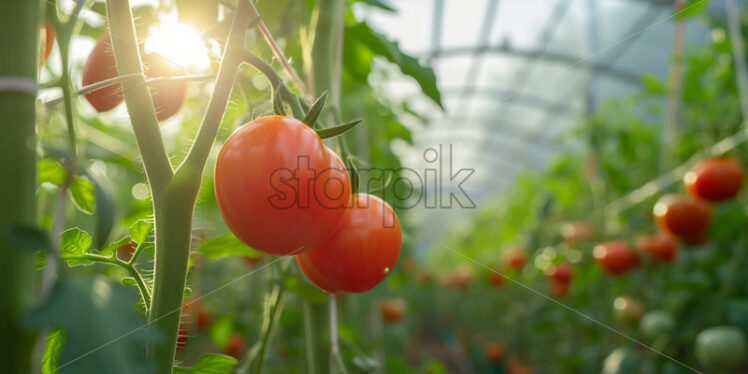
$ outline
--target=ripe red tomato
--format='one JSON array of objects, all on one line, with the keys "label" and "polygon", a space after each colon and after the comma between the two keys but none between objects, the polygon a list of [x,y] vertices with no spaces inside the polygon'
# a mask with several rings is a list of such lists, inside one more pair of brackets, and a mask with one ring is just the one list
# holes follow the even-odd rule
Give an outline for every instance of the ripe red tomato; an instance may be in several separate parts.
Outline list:
[{"label": "ripe red tomato", "polygon": [[504,345],[499,342],[493,341],[485,344],[483,348],[484,349],[484,353],[488,361],[495,363],[501,361],[504,356],[506,349]]},{"label": "ripe red tomato", "polygon": [[[118,72],[113,52],[109,33],[105,33],[98,40],[94,48],[83,66],[82,81],[83,86],[89,85],[118,76]],[[183,105],[186,94],[187,82],[166,82],[149,86],[159,122],[165,120],[176,114]],[[98,113],[105,112],[113,109],[123,101],[122,89],[120,84],[105,87],[86,93],[85,97]],[[143,54],[142,59],[145,75],[152,78],[176,76],[185,73],[178,66],[155,54]]]},{"label": "ripe red tomato", "polygon": [[396,215],[388,204],[376,196],[365,194],[353,194],[354,206],[349,211],[339,229],[328,239],[311,251],[296,256],[299,265],[310,280],[320,288],[329,292],[339,292],[360,293],[365,292],[376,286],[391,272],[399,257],[402,243],[400,224]]},{"label": "ripe red tomato", "polygon": [[562,236],[569,244],[575,244],[589,241],[595,238],[597,234],[597,228],[592,224],[587,222],[583,222],[572,222],[564,224],[561,229]]},{"label": "ripe red tomato", "polygon": [[[98,82],[118,76],[118,72],[113,52],[109,33],[104,33],[97,41],[92,51],[84,64],[82,74],[82,84],[84,87]],[[85,96],[88,102],[95,108],[97,112],[105,112],[114,108],[123,101],[121,85],[117,84],[108,86],[86,93]]]},{"label": "ripe red tomato", "polygon": [[678,242],[672,235],[664,232],[660,232],[654,235],[641,237],[637,239],[637,247],[642,251],[647,253],[655,259],[666,262],[672,262],[675,258],[678,252]]},{"label": "ripe red tomato", "polygon": [[627,296],[616,297],[613,304],[614,312],[614,317],[619,321],[627,325],[633,326],[639,323],[640,319],[645,315],[646,309],[643,304],[633,297]]},{"label": "ripe red tomato", "polygon": [[400,298],[389,298],[381,301],[379,305],[379,310],[383,321],[387,323],[396,323],[402,320],[406,313],[407,306],[404,300]]},{"label": "ripe red tomato", "polygon": [[224,350],[225,354],[235,357],[241,356],[244,351],[245,345],[245,340],[241,334],[235,331],[231,336]]},{"label": "ripe red tomato", "polygon": [[489,280],[491,285],[497,288],[501,287],[504,283],[505,281],[503,276],[499,274],[494,272],[490,272],[489,276]]},{"label": "ripe red tomato", "polygon": [[556,281],[563,283],[569,283],[573,278],[573,266],[567,262],[561,262],[561,263],[554,265],[549,266],[545,271],[546,276]]},{"label": "ripe red tomato", "polygon": [[639,261],[638,257],[627,242],[622,240],[618,240],[601,244],[595,247],[593,251],[593,255],[597,263],[608,273],[614,275],[619,275],[623,274],[632,268],[638,265]]},{"label": "ripe red tomato", "polygon": [[[256,119],[236,130],[221,148],[215,166],[215,191],[218,204],[223,217],[231,231],[247,245],[263,252],[275,255],[292,255],[310,251],[327,239],[340,227],[349,211],[362,213],[368,209],[346,209],[351,200],[350,179],[340,158],[325,147],[316,132],[297,119],[283,116],[270,116]],[[355,225],[348,220],[348,225]]]},{"label": "ripe red tomato", "polygon": [[711,214],[710,207],[708,203],[689,196],[681,195],[666,195],[659,199],[655,205],[653,211],[656,222],[660,228],[680,237],[696,237],[706,232],[711,220]]},{"label": "ripe red tomato", "polygon": [[519,247],[517,247],[510,252],[507,257],[507,267],[514,269],[520,269],[525,266],[527,262],[527,258],[526,249]]},{"label": "ripe red tomato", "polygon": [[130,242],[123,245],[117,249],[117,257],[121,260],[126,262],[130,260],[132,257],[137,248],[137,243],[135,242]]},{"label": "ripe red tomato", "polygon": [[694,197],[713,202],[718,202],[728,200],[734,198],[740,191],[744,182],[745,174],[743,166],[737,159],[727,156],[703,160],[684,175],[684,183],[689,193]]}]

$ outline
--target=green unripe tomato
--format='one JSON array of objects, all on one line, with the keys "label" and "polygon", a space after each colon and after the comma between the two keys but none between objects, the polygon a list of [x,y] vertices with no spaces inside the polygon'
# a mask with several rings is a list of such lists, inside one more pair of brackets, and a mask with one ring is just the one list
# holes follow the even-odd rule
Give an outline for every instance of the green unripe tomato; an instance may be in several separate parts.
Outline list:
[{"label": "green unripe tomato", "polygon": [[726,370],[735,367],[745,360],[746,352],[746,340],[744,335],[741,330],[730,326],[719,326],[706,329],[699,333],[696,339],[696,356],[703,365],[709,368],[714,369]]},{"label": "green unripe tomato", "polygon": [[639,324],[639,328],[643,336],[652,339],[669,335],[675,327],[675,321],[671,314],[667,312],[659,310],[652,311],[644,315]]}]

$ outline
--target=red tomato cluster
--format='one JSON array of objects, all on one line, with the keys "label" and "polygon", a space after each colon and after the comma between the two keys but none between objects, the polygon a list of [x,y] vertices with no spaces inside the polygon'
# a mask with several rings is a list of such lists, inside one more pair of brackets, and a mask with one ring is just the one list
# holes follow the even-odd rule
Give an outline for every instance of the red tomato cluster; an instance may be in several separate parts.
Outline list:
[{"label": "red tomato cluster", "polygon": [[657,225],[663,230],[679,238],[689,245],[701,245],[708,241],[708,228],[711,222],[711,210],[710,203],[719,203],[735,198],[742,188],[744,182],[745,174],[742,164],[737,159],[727,156],[723,156],[701,161],[684,175],[684,185],[690,195],[665,195],[654,206],[653,212]]},{"label": "red tomato cluster", "polygon": [[302,270],[313,283],[323,290],[335,293],[344,292],[357,293],[366,292],[378,284],[391,272],[399,257],[402,241],[400,223],[392,208],[384,201],[373,195],[352,193],[350,179],[341,159],[323,144],[316,132],[301,121],[285,116],[261,117],[242,126],[233,133],[220,150],[215,166],[215,192],[219,207],[225,221],[233,233],[246,244],[260,251],[274,255],[295,255]]},{"label": "red tomato cluster", "polygon": [[[109,79],[117,77],[118,73],[116,63],[112,49],[110,36],[107,32],[99,38],[94,48],[88,57],[83,67],[82,78],[82,85],[86,86]],[[150,86],[150,90],[158,120],[163,121],[175,115],[183,105],[186,97],[187,84],[183,82],[162,82]],[[105,112],[113,109],[123,101],[122,89],[120,83],[100,88],[85,94],[87,101],[99,112]],[[177,76],[183,73],[182,69],[173,63],[154,53],[142,55],[142,60],[145,75],[152,78],[157,78]]]}]

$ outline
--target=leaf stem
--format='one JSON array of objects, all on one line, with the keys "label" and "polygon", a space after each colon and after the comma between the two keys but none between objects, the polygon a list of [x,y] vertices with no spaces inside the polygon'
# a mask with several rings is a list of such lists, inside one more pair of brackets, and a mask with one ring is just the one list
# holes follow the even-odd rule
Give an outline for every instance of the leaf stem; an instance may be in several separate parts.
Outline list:
[{"label": "leaf stem", "polygon": [[285,287],[276,284],[267,299],[265,307],[265,313],[261,335],[262,336],[257,353],[250,365],[247,372],[255,374],[259,374],[263,372],[264,363],[267,357],[268,349],[275,331],[276,326],[282,311],[285,298]]},{"label": "leaf stem", "polygon": [[117,266],[127,271],[129,275],[134,278],[144,303],[147,313],[151,300],[151,293],[139,271],[132,264],[119,260],[115,255],[111,256],[104,256],[92,254],[87,254],[80,256],[67,256],[63,259],[67,261],[72,260],[82,260],[108,264]]}]

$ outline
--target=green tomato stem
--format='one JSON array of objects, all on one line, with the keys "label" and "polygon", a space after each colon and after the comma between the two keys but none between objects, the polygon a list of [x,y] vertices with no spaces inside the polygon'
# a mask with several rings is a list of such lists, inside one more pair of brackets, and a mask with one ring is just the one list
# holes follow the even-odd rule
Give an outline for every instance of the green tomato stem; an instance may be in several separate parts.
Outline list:
[{"label": "green tomato stem", "polygon": [[285,299],[285,287],[275,284],[268,298],[266,298],[265,311],[261,335],[261,339],[256,357],[252,360],[250,366],[242,373],[247,373],[258,374],[262,373],[267,356],[269,347],[275,332],[275,328],[282,312]]},{"label": "green tomato stem", "polygon": [[79,256],[69,256],[65,257],[65,260],[84,260],[107,264],[114,265],[126,270],[130,276],[134,278],[144,304],[147,313],[149,305],[150,305],[151,297],[150,291],[139,271],[131,264],[120,260],[114,254],[112,257],[90,254]]}]

